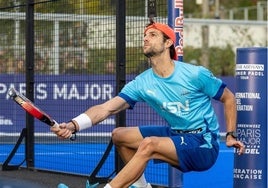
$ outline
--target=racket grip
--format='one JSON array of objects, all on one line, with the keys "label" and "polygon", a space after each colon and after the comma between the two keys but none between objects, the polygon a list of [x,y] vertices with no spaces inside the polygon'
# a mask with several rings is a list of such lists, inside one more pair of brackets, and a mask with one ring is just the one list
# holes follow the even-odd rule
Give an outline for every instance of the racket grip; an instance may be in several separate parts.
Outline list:
[{"label": "racket grip", "polygon": [[[71,141],[74,141],[76,139],[76,135],[77,134],[73,133],[68,137]],[[54,125],[52,127],[60,129],[59,125],[54,119],[53,122],[54,120]]]}]

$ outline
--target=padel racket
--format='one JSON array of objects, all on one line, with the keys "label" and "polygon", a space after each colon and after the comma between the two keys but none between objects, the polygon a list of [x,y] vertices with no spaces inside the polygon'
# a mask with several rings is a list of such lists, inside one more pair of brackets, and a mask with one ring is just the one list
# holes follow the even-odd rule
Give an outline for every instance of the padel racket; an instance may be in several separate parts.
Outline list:
[{"label": "padel racket", "polygon": [[[59,127],[58,123],[53,119],[46,113],[42,110],[33,104],[30,100],[20,93],[13,88],[10,88],[8,92],[8,94],[10,97],[12,99],[19,105],[28,113],[32,116],[52,127]],[[73,134],[70,138],[70,140],[75,140],[74,136]]]}]

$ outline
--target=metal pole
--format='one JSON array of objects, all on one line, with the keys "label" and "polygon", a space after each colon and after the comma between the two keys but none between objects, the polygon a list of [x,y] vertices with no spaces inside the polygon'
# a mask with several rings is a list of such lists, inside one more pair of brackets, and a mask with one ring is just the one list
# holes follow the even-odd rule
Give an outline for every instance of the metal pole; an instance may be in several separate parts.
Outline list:
[{"label": "metal pole", "polygon": [[58,75],[59,73],[59,21],[54,21],[54,74]]},{"label": "metal pole", "polygon": [[[19,56],[19,50],[18,45],[19,47],[20,31],[20,20],[16,19],[15,20],[15,36],[14,51],[14,55],[17,60]],[[14,3],[15,7],[16,5],[15,11],[16,13],[19,12],[19,7],[17,7],[19,4],[17,0],[15,0]]]},{"label": "metal pole", "polygon": [[215,0],[215,17],[216,19],[220,19],[220,0]]},{"label": "metal pole", "polygon": [[[26,10],[26,97],[33,101],[34,101],[34,0],[28,0]],[[26,135],[26,162],[27,168],[33,168],[34,166],[34,118],[28,114],[26,114],[26,130],[27,128]]]},{"label": "metal pole", "polygon": [[[201,64],[206,67],[209,67],[209,35],[209,29],[208,25],[202,25],[202,47]],[[207,0],[203,0],[202,9],[202,18],[205,19],[208,17],[209,13],[209,1]]]},{"label": "metal pole", "polygon": [[[126,24],[126,5],[125,1],[117,0],[116,3],[116,93],[119,93],[125,84],[126,82],[126,64],[125,66],[126,60],[126,32],[125,28]],[[125,126],[126,126],[126,112],[124,111],[116,115],[116,127]],[[122,168],[124,164],[119,155],[117,151],[115,153],[115,160],[116,172],[118,173]]]},{"label": "metal pole", "polygon": [[15,35],[14,50],[14,55],[17,60],[19,56],[19,50],[18,46],[19,47],[20,31],[20,20],[15,20]]},{"label": "metal pole", "polygon": [[[264,11],[262,6],[262,2],[257,2],[257,20],[259,21],[263,21],[264,19]],[[267,6],[267,1],[266,4]]]},{"label": "metal pole", "polygon": [[145,0],[145,17],[147,17],[148,13],[148,0]]},{"label": "metal pole", "polygon": [[244,20],[248,20],[248,16],[249,12],[248,14],[248,8],[244,8]]}]

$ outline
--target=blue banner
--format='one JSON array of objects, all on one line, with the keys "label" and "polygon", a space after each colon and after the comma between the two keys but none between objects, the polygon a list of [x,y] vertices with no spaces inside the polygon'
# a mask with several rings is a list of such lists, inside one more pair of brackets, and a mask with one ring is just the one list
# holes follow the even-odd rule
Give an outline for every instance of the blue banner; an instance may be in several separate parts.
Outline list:
[{"label": "blue banner", "polygon": [[[50,115],[57,121],[60,122],[67,121],[84,111],[89,107],[106,101],[115,96],[116,86],[115,75],[81,75],[77,76],[73,75],[37,75],[35,78],[35,90],[34,103]],[[24,95],[26,92],[25,75],[2,75],[0,77],[0,132],[9,133],[19,133],[25,126],[25,111],[9,98],[7,93],[9,88],[13,87]],[[150,107],[143,103],[137,103],[133,110],[127,110],[127,125],[131,126],[144,125],[164,125],[167,123],[159,117]],[[96,126],[86,131],[95,132],[93,131],[109,132],[114,128],[115,122],[115,117],[111,117],[101,123],[103,126]],[[225,124],[222,105],[221,102],[213,101],[213,105],[217,114],[221,126],[220,128],[221,132],[225,132]],[[35,132],[49,132],[49,128],[43,123],[37,120],[35,122]],[[234,86],[234,77],[222,77],[223,81],[233,90]],[[135,75],[128,75],[127,80],[133,79]]]},{"label": "blue banner", "polygon": [[[34,103],[58,122],[67,121],[84,111],[90,106],[104,102],[115,96],[115,76],[105,76],[101,75],[95,76],[55,75],[37,75],[35,78],[35,90]],[[9,88],[13,87],[24,95],[26,92],[25,75],[0,75],[0,99],[1,103],[0,114],[0,132],[6,132],[10,133],[19,132],[25,127],[25,111],[9,98],[7,92]],[[115,126],[115,121],[113,116],[101,123],[106,127],[93,128],[93,132],[96,128],[99,131],[109,131]],[[35,122],[35,132],[49,132],[49,128],[43,123],[37,120]]]},{"label": "blue banner", "polygon": [[238,118],[237,123],[237,127],[238,139],[244,143],[246,147],[245,154],[240,156],[235,152],[234,169],[234,188],[255,188],[267,187],[267,93],[267,52],[267,48],[239,48],[237,51],[236,78],[236,94]]}]

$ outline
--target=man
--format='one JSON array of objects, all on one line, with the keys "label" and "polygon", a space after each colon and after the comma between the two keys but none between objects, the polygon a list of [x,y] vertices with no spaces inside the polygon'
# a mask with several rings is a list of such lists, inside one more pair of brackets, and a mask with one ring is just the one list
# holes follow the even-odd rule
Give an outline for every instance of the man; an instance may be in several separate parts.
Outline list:
[{"label": "man", "polygon": [[143,174],[147,163],[151,158],[158,162],[166,162],[184,172],[195,171],[201,171],[209,169],[215,162],[217,158],[219,150],[219,125],[211,104],[211,98],[221,101],[224,106],[227,129],[226,142],[227,147],[237,147],[237,152],[241,155],[244,151],[244,144],[237,140],[234,133],[236,129],[236,102],[233,94],[222,81],[213,76],[210,71],[200,66],[196,66],[177,61],[177,56],[174,45],[176,38],[175,34],[171,28],[164,24],[151,22],[145,29],[144,34],[144,42],[143,53],[150,59],[151,68],[140,74],[132,81],[127,84],[117,96],[102,104],[91,107],[85,112],[76,117],[69,123],[61,123],[61,129],[52,129],[60,138],[68,138],[74,132],[88,128],[102,121],[108,117],[128,108],[133,108],[136,102],[145,102],[150,106],[162,117],[166,120],[169,126],[127,127],[115,128],[112,134],[112,139],[122,159],[127,164],[105,188],[126,188],[132,185],[132,187],[145,187],[150,188],[151,184],[147,183]]}]

